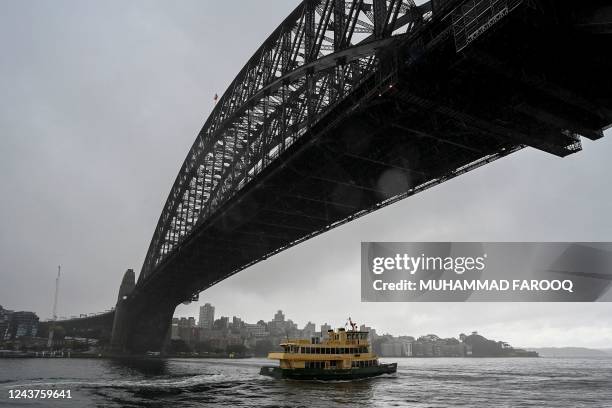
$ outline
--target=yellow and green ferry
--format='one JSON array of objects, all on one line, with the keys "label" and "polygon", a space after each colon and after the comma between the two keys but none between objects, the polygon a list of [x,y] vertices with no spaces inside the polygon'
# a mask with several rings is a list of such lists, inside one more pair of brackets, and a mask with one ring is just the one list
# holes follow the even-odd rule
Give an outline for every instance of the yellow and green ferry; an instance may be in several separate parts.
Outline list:
[{"label": "yellow and green ferry", "polygon": [[282,351],[269,353],[268,359],[279,360],[279,366],[265,366],[261,368],[260,374],[277,378],[283,378],[303,380],[348,380],[364,378],[397,372],[397,363],[386,364],[380,363],[377,356],[372,351],[368,336],[368,332],[355,330],[355,325],[351,322],[352,330],[339,329],[329,331],[325,340],[315,336],[310,340],[304,339],[288,340],[280,344]]}]

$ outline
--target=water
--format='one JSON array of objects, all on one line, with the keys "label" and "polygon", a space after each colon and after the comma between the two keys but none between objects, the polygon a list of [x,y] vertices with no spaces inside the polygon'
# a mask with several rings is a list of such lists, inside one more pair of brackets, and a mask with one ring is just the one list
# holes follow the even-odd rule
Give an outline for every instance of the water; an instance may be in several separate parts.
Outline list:
[{"label": "water", "polygon": [[[379,407],[407,406],[414,407],[612,407],[612,359],[441,359],[382,359],[398,362],[398,374],[390,376],[351,382],[301,382],[286,380],[276,380],[258,375],[259,367],[270,363],[263,359],[227,360],[205,359],[178,359],[139,361],[122,361],[74,359],[44,359],[0,360],[0,407],[70,407],[223,407],[227,406],[300,407],[368,406]],[[73,398],[69,400],[8,400],[9,389],[30,389],[70,389]]]}]

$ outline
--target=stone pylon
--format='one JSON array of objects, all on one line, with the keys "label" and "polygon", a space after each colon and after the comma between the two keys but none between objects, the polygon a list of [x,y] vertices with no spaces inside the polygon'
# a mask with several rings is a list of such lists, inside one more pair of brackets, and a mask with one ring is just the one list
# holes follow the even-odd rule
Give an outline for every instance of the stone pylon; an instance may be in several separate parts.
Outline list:
[{"label": "stone pylon", "polygon": [[128,299],[135,286],[135,274],[133,269],[128,269],[125,273],[120,286],[117,302],[115,308],[115,312],[111,340],[111,347],[114,352],[124,352],[126,347],[127,333],[130,319],[128,307]]}]

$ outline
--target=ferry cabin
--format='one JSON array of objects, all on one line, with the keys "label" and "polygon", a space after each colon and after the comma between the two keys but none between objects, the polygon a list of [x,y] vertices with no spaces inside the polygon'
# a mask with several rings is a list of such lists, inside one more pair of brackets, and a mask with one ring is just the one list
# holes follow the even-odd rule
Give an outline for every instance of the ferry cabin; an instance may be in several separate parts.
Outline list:
[{"label": "ferry cabin", "polygon": [[372,353],[368,338],[368,332],[348,331],[341,329],[335,332],[331,329],[328,333],[328,338],[322,341],[317,337],[310,339],[289,340],[281,344],[282,352],[270,353],[269,358],[280,360],[280,369],[341,369],[362,368],[378,366],[378,360],[376,355]]}]

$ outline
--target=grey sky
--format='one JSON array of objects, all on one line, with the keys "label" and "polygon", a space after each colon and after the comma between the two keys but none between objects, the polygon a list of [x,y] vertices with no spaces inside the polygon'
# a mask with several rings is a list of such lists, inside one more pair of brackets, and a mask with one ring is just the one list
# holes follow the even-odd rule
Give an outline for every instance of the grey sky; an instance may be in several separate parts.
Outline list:
[{"label": "grey sky", "polygon": [[[63,264],[59,312],[64,315],[101,311],[113,305],[124,269],[131,267],[139,271],[156,222],[178,169],[210,110],[215,92],[221,94],[252,53],[299,1],[281,0],[225,2],[219,1],[4,1],[0,3],[0,265],[0,305],[12,309],[34,310],[44,319],[51,314],[56,265]],[[213,302],[219,315],[240,315],[250,321],[269,319],[278,307],[301,326],[309,320],[342,325],[347,315],[390,333],[418,335],[433,332],[447,336],[473,330],[520,345],[578,345],[612,348],[612,304],[361,304],[359,288],[359,242],[366,241],[470,240],[475,241],[612,241],[611,194],[607,175],[612,168],[612,137],[596,142],[584,141],[584,152],[562,159],[529,149],[325,234],[244,271],[201,294],[201,302]],[[177,315],[196,315],[197,304],[177,308]]]}]

